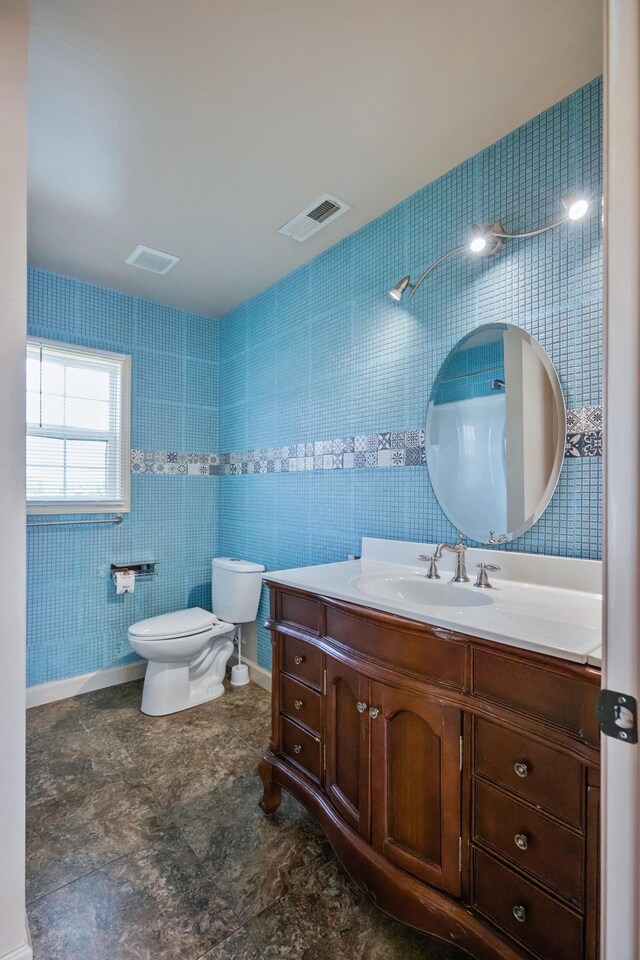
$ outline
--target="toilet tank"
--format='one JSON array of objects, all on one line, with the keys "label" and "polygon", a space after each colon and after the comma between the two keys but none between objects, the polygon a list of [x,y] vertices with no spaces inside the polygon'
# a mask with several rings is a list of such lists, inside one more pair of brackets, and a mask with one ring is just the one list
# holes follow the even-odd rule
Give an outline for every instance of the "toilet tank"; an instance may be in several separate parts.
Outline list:
[{"label": "toilet tank", "polygon": [[262,564],[233,558],[223,557],[212,559],[212,611],[219,619],[236,624],[250,622],[256,619],[262,584],[262,575],[265,568]]}]

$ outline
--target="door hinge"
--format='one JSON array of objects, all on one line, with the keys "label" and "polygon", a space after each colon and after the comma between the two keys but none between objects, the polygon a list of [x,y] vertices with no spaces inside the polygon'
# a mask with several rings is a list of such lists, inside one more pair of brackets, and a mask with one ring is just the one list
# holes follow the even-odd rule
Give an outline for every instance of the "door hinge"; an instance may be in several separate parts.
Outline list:
[{"label": "door hinge", "polygon": [[459,770],[462,771],[463,767],[463,738],[462,734],[459,738]]},{"label": "door hinge", "polygon": [[458,860],[459,868],[459,872],[461,872],[462,868],[462,838],[460,835],[459,839]]},{"label": "door hinge", "polygon": [[637,703],[634,697],[625,693],[602,689],[599,694],[598,703],[599,726],[602,733],[608,736],[633,744],[638,743]]},{"label": "door hinge", "polygon": [[326,742],[323,746],[323,770],[326,771]]},{"label": "door hinge", "polygon": [[327,692],[327,673],[326,669],[324,669],[323,674],[323,692],[325,696]]}]

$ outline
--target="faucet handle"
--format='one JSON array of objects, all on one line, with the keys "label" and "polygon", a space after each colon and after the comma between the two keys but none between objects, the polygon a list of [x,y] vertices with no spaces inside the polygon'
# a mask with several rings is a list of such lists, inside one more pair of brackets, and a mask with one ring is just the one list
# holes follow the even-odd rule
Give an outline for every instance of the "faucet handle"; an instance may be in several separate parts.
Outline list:
[{"label": "faucet handle", "polygon": [[476,565],[479,570],[475,584],[476,587],[487,588],[492,588],[492,584],[489,582],[488,573],[489,571],[496,572],[501,569],[499,565],[485,562],[480,562]]},{"label": "faucet handle", "polygon": [[441,578],[437,568],[437,560],[435,555],[430,557],[425,555],[419,555],[418,559],[429,563],[429,569],[426,575],[426,579],[439,579]]}]

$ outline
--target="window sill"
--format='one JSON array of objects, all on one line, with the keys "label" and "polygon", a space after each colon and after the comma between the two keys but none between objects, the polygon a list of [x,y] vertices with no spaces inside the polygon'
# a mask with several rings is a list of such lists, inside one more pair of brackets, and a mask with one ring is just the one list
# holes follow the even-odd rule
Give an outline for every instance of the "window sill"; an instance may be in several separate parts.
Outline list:
[{"label": "window sill", "polygon": [[130,513],[130,503],[121,501],[106,503],[79,503],[75,504],[61,503],[42,503],[38,504],[28,503],[26,509],[27,516],[50,515],[48,516],[67,515]]}]

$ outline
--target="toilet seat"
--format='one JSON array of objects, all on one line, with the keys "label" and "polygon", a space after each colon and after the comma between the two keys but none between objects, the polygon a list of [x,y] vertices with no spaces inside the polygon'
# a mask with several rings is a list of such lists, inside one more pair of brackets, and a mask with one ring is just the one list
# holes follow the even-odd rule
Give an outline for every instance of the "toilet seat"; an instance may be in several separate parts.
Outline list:
[{"label": "toilet seat", "polygon": [[196,607],[146,619],[133,624],[129,629],[129,636],[143,640],[165,640],[191,636],[207,632],[215,625],[222,623],[214,614],[199,607]]}]

